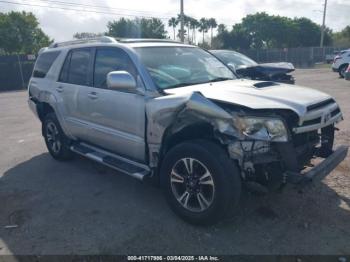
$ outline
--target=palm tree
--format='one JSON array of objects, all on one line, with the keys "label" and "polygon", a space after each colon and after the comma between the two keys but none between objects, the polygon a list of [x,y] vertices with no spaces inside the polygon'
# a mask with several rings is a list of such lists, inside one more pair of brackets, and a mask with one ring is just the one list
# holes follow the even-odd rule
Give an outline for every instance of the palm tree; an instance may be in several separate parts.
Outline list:
[{"label": "palm tree", "polygon": [[189,44],[190,42],[190,25],[191,17],[187,16],[183,17],[186,19],[184,19],[185,21],[185,25],[187,28],[187,34]]},{"label": "palm tree", "polygon": [[195,18],[191,18],[190,21],[190,27],[192,30],[192,43],[195,43],[196,41],[196,31],[198,27],[199,23]]},{"label": "palm tree", "polygon": [[207,33],[209,28],[208,24],[208,20],[205,18],[201,18],[199,22],[199,31],[203,33],[203,39],[202,41],[204,45],[204,41],[205,33]]},{"label": "palm tree", "polygon": [[169,19],[168,23],[169,27],[172,27],[173,28],[174,36],[174,41],[176,38],[176,28],[179,22],[175,17],[173,17]]},{"label": "palm tree", "polygon": [[[184,35],[184,39],[187,33],[188,42],[190,42],[190,21],[192,18],[186,15],[184,15],[184,27],[188,28],[186,30],[185,28]],[[179,23],[181,20],[181,15],[179,14],[177,20],[178,18]],[[178,33],[181,34],[181,32]]]},{"label": "palm tree", "polygon": [[222,24],[219,24],[218,27],[218,34],[221,34],[227,30],[226,25]]},{"label": "palm tree", "polygon": [[217,27],[218,25],[215,19],[216,18],[210,18],[208,21],[208,26],[210,27],[211,31],[211,44],[212,46],[213,34],[213,29]]}]

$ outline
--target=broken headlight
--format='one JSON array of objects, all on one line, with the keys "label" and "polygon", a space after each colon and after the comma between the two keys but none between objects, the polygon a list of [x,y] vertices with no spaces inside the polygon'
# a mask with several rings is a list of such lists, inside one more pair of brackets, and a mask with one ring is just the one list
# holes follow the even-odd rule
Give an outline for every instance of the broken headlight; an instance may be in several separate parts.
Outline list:
[{"label": "broken headlight", "polygon": [[256,117],[237,117],[234,121],[236,125],[243,135],[251,139],[258,140],[278,142],[288,142],[288,132],[286,127],[283,121],[279,119],[268,118]]}]

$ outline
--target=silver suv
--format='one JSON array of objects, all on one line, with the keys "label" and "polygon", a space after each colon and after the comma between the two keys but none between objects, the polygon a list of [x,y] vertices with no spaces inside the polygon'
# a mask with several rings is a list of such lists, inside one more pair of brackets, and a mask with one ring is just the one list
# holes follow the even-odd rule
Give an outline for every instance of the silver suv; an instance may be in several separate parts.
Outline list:
[{"label": "silver suv", "polygon": [[[335,100],[328,95],[312,89],[271,82],[238,79],[232,71],[211,54],[197,47],[169,41],[130,39],[118,40],[106,37],[53,44],[40,51],[29,86],[29,104],[42,123],[42,132],[49,152],[57,161],[71,158],[74,152],[141,180],[153,181],[160,184],[172,209],[186,221],[197,224],[209,224],[217,221],[238,203],[243,185],[250,190],[267,190],[273,185],[283,185],[289,182],[301,184],[312,179],[317,174],[327,175],[345,158],[348,148],[343,146],[333,151],[335,124],[342,120],[342,113]],[[313,157],[321,157],[326,159],[312,169],[305,169]]]}]

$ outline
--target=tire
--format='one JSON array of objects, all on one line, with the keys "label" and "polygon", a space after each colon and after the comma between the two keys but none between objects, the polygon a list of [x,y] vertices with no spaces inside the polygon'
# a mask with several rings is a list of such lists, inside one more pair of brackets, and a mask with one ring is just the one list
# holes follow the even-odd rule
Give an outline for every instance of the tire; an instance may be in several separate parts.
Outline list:
[{"label": "tire", "polygon": [[53,113],[48,113],[44,118],[42,125],[43,134],[47,148],[49,152],[54,159],[62,161],[71,159],[73,155],[69,147],[69,139],[65,135],[59,123],[55,114]]},{"label": "tire", "polygon": [[[162,163],[160,177],[161,185],[167,201],[174,212],[183,219],[191,224],[202,225],[208,225],[216,223],[232,210],[238,204],[241,192],[241,181],[238,169],[235,163],[230,159],[225,151],[215,143],[203,140],[197,140],[179,144],[170,150],[166,155]],[[193,172],[187,172],[190,168]],[[189,168],[186,170],[186,163]]]},{"label": "tire", "polygon": [[341,78],[345,78],[345,72],[348,66],[348,64],[345,64],[339,67],[339,75]]}]

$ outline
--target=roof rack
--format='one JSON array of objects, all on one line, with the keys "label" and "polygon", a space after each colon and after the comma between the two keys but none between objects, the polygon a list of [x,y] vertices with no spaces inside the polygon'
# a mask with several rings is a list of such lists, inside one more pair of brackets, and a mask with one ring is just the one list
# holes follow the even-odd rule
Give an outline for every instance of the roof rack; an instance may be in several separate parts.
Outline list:
[{"label": "roof rack", "polygon": [[61,42],[57,42],[50,45],[49,48],[55,48],[65,46],[75,45],[89,43],[111,43],[116,43],[117,41],[117,40],[111,37],[105,36],[101,36],[103,37],[89,38],[81,39],[69,41]]},{"label": "roof rack", "polygon": [[143,38],[133,38],[135,39],[129,38],[117,38],[117,41],[121,43],[149,43],[154,42],[171,43],[182,43],[180,42],[169,39],[161,39]]}]

